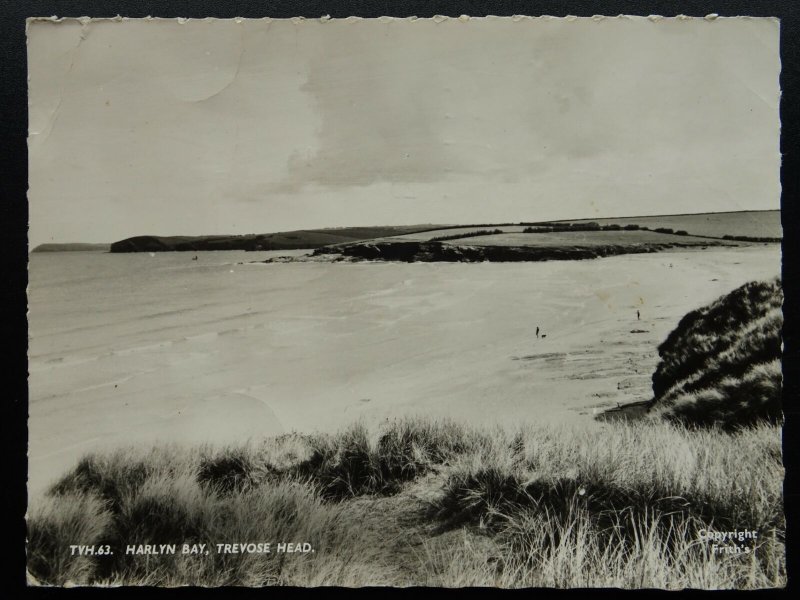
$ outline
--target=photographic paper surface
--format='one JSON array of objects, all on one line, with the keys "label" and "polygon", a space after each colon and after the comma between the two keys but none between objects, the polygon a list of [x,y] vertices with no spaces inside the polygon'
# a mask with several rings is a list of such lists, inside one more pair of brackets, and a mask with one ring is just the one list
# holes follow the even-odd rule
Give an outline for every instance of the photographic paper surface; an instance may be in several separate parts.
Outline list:
[{"label": "photographic paper surface", "polygon": [[28,581],[30,585],[565,587],[746,589],[783,587],[787,583],[781,439],[781,283],[779,23],[776,18],[516,17],[405,19],[31,19],[28,23],[30,156]]}]

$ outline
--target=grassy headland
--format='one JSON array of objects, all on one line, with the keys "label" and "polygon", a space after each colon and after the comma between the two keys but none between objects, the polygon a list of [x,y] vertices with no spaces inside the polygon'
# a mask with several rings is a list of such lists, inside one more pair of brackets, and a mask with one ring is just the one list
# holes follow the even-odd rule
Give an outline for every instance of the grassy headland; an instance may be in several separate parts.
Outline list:
[{"label": "grassy headland", "polygon": [[[270,233],[237,235],[171,236],[141,235],[114,242],[110,247],[111,252],[147,252],[180,251],[325,249],[320,252],[358,257],[364,251],[358,242],[373,242],[392,247],[384,256],[390,256],[396,251],[404,255],[408,242],[437,242],[495,234],[506,234],[524,231],[534,233],[592,231],[625,231],[648,230],[658,233],[691,236],[696,240],[669,240],[663,237],[643,243],[634,236],[626,236],[604,244],[587,244],[594,249],[587,252],[581,242],[576,249],[573,236],[558,243],[564,250],[558,255],[570,258],[588,258],[622,253],[652,251],[691,245],[716,245],[734,241],[755,243],[781,241],[780,211],[748,211],[744,212],[653,216],[564,221],[506,223],[502,224],[378,226],[312,229]],[[530,256],[526,258],[512,258],[507,260],[549,260],[530,246],[537,246],[543,241],[529,238],[518,244],[525,250],[512,254]],[[447,251],[460,245],[456,243],[444,247],[440,244],[419,250],[420,260],[431,260],[442,247]],[[476,252],[460,249],[461,260],[506,260],[496,253],[486,258],[471,258]],[[492,246],[498,238],[494,237],[485,244],[478,240],[477,245]],[[445,252],[439,260],[453,260],[452,253]],[[597,246],[609,246],[602,253]],[[501,241],[500,246],[511,245]],[[352,252],[343,249],[352,246]]]},{"label": "grassy headland", "polygon": [[336,228],[314,229],[260,234],[189,236],[159,236],[149,235],[137,236],[114,242],[110,247],[110,251],[116,253],[138,252],[203,251],[235,250],[258,251],[318,248],[330,244],[336,244],[387,236],[400,235],[430,229],[431,225],[348,227]]}]

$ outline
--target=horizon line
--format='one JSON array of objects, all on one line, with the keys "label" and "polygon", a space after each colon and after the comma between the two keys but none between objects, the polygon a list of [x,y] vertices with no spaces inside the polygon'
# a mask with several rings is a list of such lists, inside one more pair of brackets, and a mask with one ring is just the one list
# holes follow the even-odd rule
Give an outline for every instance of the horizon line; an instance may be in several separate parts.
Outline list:
[{"label": "horizon line", "polygon": [[[708,211],[693,213],[671,213],[597,217],[586,217],[551,219],[543,221],[532,221],[485,223],[466,223],[462,224],[454,223],[447,224],[425,223],[418,223],[415,225],[432,225],[446,228],[480,226],[509,226],[530,223],[553,223],[575,221],[584,221],[618,219],[627,219],[661,217],[695,216],[719,214],[733,214],[755,212],[781,212],[781,208],[775,209],[746,209],[727,211]],[[134,237],[194,237],[262,235],[254,233],[207,233],[205,234],[171,234],[167,235],[149,234],[136,234],[115,241],[120,241]],[[349,225],[330,227],[317,227],[280,231],[268,232],[272,233],[288,233],[296,231],[313,231],[368,227],[412,227],[416,224],[408,224],[392,225],[382,224],[380,225]],[[113,241],[109,242],[77,242],[49,241],[37,244],[37,247],[48,244],[94,244],[99,245],[116,243]],[[28,247],[31,248],[30,239],[28,239]]]}]

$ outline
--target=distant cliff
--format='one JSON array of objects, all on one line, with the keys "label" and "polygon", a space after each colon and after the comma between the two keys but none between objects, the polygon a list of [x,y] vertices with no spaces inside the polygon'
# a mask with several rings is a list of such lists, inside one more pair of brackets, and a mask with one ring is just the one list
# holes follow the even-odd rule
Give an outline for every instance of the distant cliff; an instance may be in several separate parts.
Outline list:
[{"label": "distant cliff", "polygon": [[110,244],[106,243],[45,243],[35,247],[31,252],[41,253],[44,252],[58,252],[81,251],[109,252]]}]

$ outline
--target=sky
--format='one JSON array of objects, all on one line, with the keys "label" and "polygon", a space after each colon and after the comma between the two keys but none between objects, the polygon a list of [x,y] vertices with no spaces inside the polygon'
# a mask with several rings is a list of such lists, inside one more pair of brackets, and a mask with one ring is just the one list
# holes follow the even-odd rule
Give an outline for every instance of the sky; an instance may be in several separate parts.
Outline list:
[{"label": "sky", "polygon": [[110,242],[136,235],[182,235],[262,233],[306,228],[426,223],[459,224],[779,208],[779,25],[776,19],[533,19],[491,18],[462,20],[96,20],[30,21],[28,27],[29,103],[29,240],[31,247],[45,242]]}]

